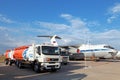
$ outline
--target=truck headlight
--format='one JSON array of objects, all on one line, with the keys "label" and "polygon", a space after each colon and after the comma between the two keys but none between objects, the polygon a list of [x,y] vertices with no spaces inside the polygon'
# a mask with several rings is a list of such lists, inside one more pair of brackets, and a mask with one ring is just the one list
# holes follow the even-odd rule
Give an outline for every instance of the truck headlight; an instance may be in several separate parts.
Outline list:
[{"label": "truck headlight", "polygon": [[50,58],[46,58],[46,61],[49,62],[50,60]]}]

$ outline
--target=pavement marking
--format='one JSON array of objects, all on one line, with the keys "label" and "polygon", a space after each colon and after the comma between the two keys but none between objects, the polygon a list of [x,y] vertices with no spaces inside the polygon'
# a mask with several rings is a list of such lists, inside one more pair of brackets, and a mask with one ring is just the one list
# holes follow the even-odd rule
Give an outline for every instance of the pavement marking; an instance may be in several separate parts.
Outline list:
[{"label": "pavement marking", "polygon": [[75,79],[71,79],[74,80],[81,80],[81,78],[73,78]]},{"label": "pavement marking", "polygon": [[46,74],[47,74],[49,73],[45,73],[41,74],[35,74],[22,76],[17,76],[13,78],[15,78],[19,79],[32,77],[38,76]]},{"label": "pavement marking", "polygon": [[4,74],[0,74],[0,76],[6,75]]}]

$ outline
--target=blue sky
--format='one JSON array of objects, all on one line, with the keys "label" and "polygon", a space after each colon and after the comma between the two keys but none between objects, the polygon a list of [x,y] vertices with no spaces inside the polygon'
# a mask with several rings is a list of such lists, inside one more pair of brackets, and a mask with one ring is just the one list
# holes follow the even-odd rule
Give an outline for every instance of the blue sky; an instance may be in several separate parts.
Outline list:
[{"label": "blue sky", "polygon": [[38,38],[35,36],[40,35],[57,35],[63,38],[61,39],[63,40],[58,40],[59,45],[65,45],[69,44],[70,45],[87,43],[89,40],[91,44],[108,44],[114,47],[119,50],[120,50],[120,22],[120,0],[68,0],[33,0],[17,0],[19,1],[13,0],[0,0],[0,53],[2,53],[7,49],[12,49],[15,47],[23,45],[28,45],[34,43],[38,44],[36,43],[48,42],[49,40],[45,38]]}]

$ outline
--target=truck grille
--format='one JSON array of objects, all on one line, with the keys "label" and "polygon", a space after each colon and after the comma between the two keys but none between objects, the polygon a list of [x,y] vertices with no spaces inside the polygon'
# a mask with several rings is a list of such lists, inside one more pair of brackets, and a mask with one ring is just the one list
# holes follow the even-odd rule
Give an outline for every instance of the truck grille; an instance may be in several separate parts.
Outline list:
[{"label": "truck grille", "polygon": [[50,61],[59,61],[59,59],[57,58],[51,58]]},{"label": "truck grille", "polygon": [[59,66],[57,65],[50,65],[46,67],[49,67],[54,68]]},{"label": "truck grille", "polygon": [[49,64],[55,64],[55,62],[49,62]]},{"label": "truck grille", "polygon": [[68,59],[68,57],[63,57],[63,59]]}]

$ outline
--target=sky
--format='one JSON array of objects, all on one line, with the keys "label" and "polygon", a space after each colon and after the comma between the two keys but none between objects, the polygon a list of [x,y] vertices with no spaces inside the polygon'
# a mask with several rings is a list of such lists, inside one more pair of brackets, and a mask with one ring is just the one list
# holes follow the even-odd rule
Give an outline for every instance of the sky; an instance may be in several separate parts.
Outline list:
[{"label": "sky", "polygon": [[37,44],[45,42],[49,42],[49,38],[39,38],[36,36],[41,35],[56,35],[60,36],[63,40],[57,40],[60,46],[61,45],[72,45],[87,44],[88,42],[91,44],[106,44],[110,45],[118,50],[120,50],[120,0],[16,0],[0,0],[0,53],[4,53],[7,49],[13,49],[16,47],[24,45],[29,45],[33,43]]}]

